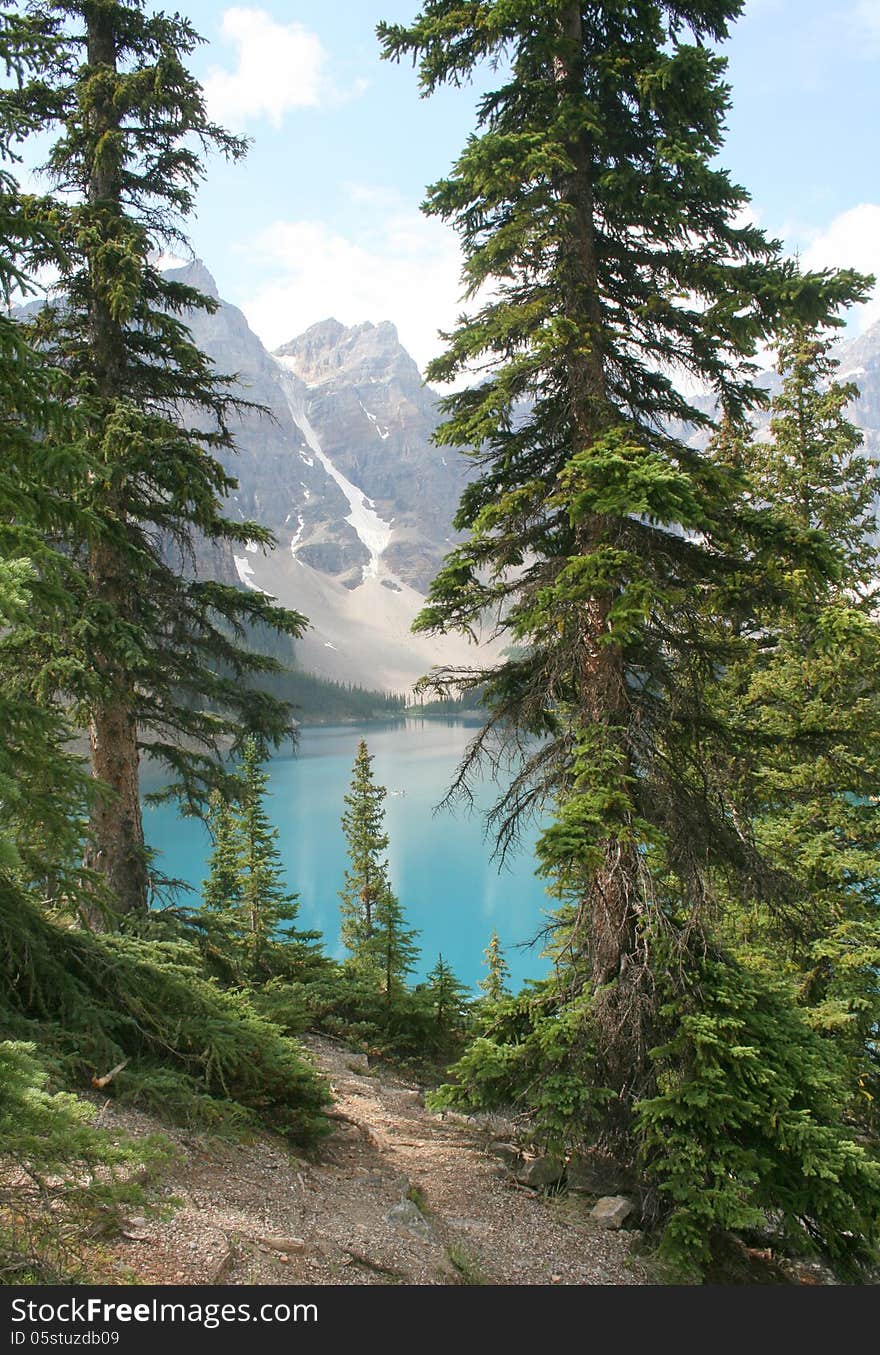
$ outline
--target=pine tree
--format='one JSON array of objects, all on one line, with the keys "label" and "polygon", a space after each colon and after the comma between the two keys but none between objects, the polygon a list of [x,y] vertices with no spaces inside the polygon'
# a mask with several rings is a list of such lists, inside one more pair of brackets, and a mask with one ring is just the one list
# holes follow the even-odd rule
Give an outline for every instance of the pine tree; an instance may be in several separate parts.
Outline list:
[{"label": "pine tree", "polygon": [[814,1024],[832,1034],[849,1066],[854,1109],[870,1121],[880,1090],[876,1032],[880,1018],[880,909],[880,808],[875,797],[880,775],[880,628],[876,616],[878,556],[874,507],[880,482],[875,464],[863,453],[861,434],[845,415],[856,387],[838,382],[827,339],[798,327],[780,348],[781,389],[773,400],[769,439],[742,443],[739,453],[755,492],[805,532],[820,532],[834,549],[835,567],[824,580],[791,573],[783,605],[764,613],[760,630],[748,638],[738,662],[729,669],[719,700],[736,705],[749,738],[737,764],[737,813],[748,820],[766,867],[763,895],[748,894],[733,910],[732,934],[771,954],[773,964],[794,972]]},{"label": "pine tree", "polygon": [[478,983],[488,1001],[493,1003],[501,1000],[508,991],[507,984],[510,972],[501,947],[497,931],[493,929],[488,946],[484,952],[484,963],[487,970],[487,976]]},{"label": "pine tree", "polygon": [[[69,642],[68,684],[74,711],[90,732],[92,774],[113,790],[93,807],[86,863],[105,879],[117,915],[140,914],[147,908],[148,870],[138,792],[138,763],[142,747],[169,769],[179,794],[194,808],[223,777],[216,751],[224,738],[239,746],[247,729],[274,740],[289,731],[289,708],[249,689],[249,677],[275,665],[245,649],[241,638],[256,621],[293,635],[300,633],[304,618],[276,606],[263,594],[193,577],[194,550],[204,541],[224,548],[250,540],[268,549],[272,536],[255,524],[233,522],[223,516],[223,501],[235,484],[215,457],[233,446],[227,422],[237,403],[190,336],[183,319],[189,310],[215,310],[217,302],[162,275],[155,260],[168,245],[185,245],[179,224],[192,211],[203,155],[213,148],[236,160],[245,147],[209,121],[199,87],[184,64],[199,41],[187,20],[145,12],[142,0],[35,0],[30,13],[46,23],[61,15],[58,65],[41,92],[59,130],[47,167],[59,194],[54,207],[61,249],[58,302],[44,308],[32,326],[33,341],[75,384],[79,428],[71,448],[82,468],[73,494],[88,527],[67,537],[68,552],[86,576]],[[51,467],[62,451],[58,439],[45,438],[46,465]]]},{"label": "pine tree", "polygon": [[432,1010],[437,1042],[440,1048],[447,1048],[455,1037],[462,1033],[469,1002],[466,987],[459,981],[450,967],[439,953],[437,963],[427,977],[424,989]]},{"label": "pine tree", "polygon": [[209,796],[206,823],[212,842],[208,863],[208,873],[202,884],[201,894],[204,910],[198,921],[202,930],[201,943],[208,958],[227,980],[242,985],[247,979],[248,957],[243,935],[243,891],[241,837],[234,807],[218,789]]},{"label": "pine tree", "polygon": [[[862,432],[847,418],[846,409],[859,394],[856,385],[836,380],[839,364],[832,354],[830,337],[799,324],[782,337],[776,365],[783,384],[771,403],[770,437],[745,447],[744,463],[755,491],[770,499],[778,513],[804,531],[820,531],[832,544],[841,566],[833,591],[838,596],[870,596],[876,587],[880,557],[876,541],[876,502],[880,481],[875,464],[864,452]],[[815,580],[802,580],[801,587],[812,585],[815,594]],[[828,592],[825,579],[820,581],[820,591]]]},{"label": "pine tree", "polygon": [[344,799],[347,808],[342,818],[342,826],[346,839],[350,865],[345,874],[344,887],[340,894],[343,943],[351,953],[355,963],[368,962],[376,924],[375,911],[379,901],[392,894],[386,856],[389,840],[383,826],[386,788],[375,783],[372,767],[373,760],[365,741],[361,739],[353,767],[351,787]]},{"label": "pine tree", "polygon": [[278,844],[278,829],[270,822],[264,803],[268,777],[262,765],[260,748],[256,740],[250,737],[245,744],[241,770],[242,791],[237,830],[240,843],[240,910],[249,971],[252,979],[269,972],[268,951],[282,924],[295,922],[298,911],[298,895],[287,892]]},{"label": "pine tree", "polygon": [[380,26],[385,56],[417,61],[423,93],[467,79],[482,62],[501,61],[502,82],[479,102],[478,126],[448,178],[429,189],[427,211],[454,224],[462,241],[467,295],[489,294],[459,325],[428,378],[446,382],[481,363],[486,379],[446,398],[439,443],[464,448],[477,462],[454,525],[468,535],[439,573],[418,624],[424,631],[475,630],[490,613],[512,656],[494,671],[440,674],[438,689],[484,687],[489,721],[471,750],[471,766],[484,752],[499,766],[498,739],[521,750],[525,736],[538,736],[493,815],[503,849],[528,811],[555,796],[557,821],[540,838],[540,860],[561,896],[573,899],[572,987],[591,989],[602,1079],[612,1089],[603,1132],[626,1152],[632,1101],[649,1088],[653,980],[649,931],[675,920],[683,938],[698,934],[706,894],[706,862],[734,848],[716,798],[706,794],[701,735],[710,718],[706,688],[722,657],[705,638],[704,609],[746,608],[765,580],[768,545],[785,548],[781,526],[745,501],[738,477],[663,429],[683,423],[702,428],[711,423],[672,379],[682,371],[711,389],[734,418],[761,401],[748,359],[795,309],[810,318],[865,294],[865,280],[848,273],[804,277],[758,229],[735,220],[748,198],[714,163],[728,106],[723,63],[707,43],[723,38],[741,3],[508,5],[429,0],[411,26]]},{"label": "pine tree", "polygon": [[[713,1152],[740,1145],[735,1190],[746,1201],[772,1194],[776,1160],[756,1161],[745,1141],[768,1128],[763,1110],[738,1123],[734,1088],[722,1072],[701,1086],[700,1001],[686,976],[708,954],[718,959],[700,972],[725,990],[702,995],[707,1009],[728,999],[739,1012],[753,990],[748,971],[726,960],[713,933],[716,877],[751,882],[761,868],[724,793],[718,770],[741,736],[715,701],[718,679],[744,633],[795,568],[821,578],[829,563],[823,541],[751,499],[743,473],[686,442],[675,430],[711,429],[713,419],[686,396],[682,374],[709,389],[733,426],[766,400],[753,381],[755,351],[793,321],[838,323],[835,309],[866,296],[870,280],[849,272],[803,275],[761,231],[740,221],[748,197],[716,163],[729,101],[722,58],[712,49],[742,10],[741,0],[600,3],[427,0],[413,24],[379,26],[385,57],[414,59],[424,94],[466,81],[483,65],[499,75],[478,105],[478,125],[448,177],[428,190],[427,212],[455,225],[463,247],[466,296],[473,304],[426,375],[442,383],[479,370],[483,379],[447,397],[438,443],[463,449],[476,463],[454,524],[467,538],[449,554],[417,623],[422,630],[476,632],[492,617],[509,656],[495,669],[442,672],[432,679],[437,691],[482,689],[488,716],[456,783],[463,791],[482,756],[496,773],[512,751],[519,769],[491,815],[502,852],[516,836],[526,813],[553,805],[554,818],[538,843],[539,862],[562,906],[556,976],[513,1020],[499,1059],[507,1089],[579,1141],[598,1143],[654,1173],[658,1219],[677,1189],[699,1202],[706,1229],[727,1227],[721,1206],[713,1217],[712,1179],[695,1159],[664,1163],[638,1112],[672,1084],[714,1129]],[[849,1161],[864,1190],[869,1220],[878,1214],[877,1176],[852,1142],[822,1075],[808,1079],[830,1171]],[[784,1045],[804,1024],[774,1014],[755,1031],[754,1077],[789,1055]],[[794,1230],[803,1226],[804,1194],[794,1204],[778,1172],[779,1207]],[[828,1249],[847,1250],[840,1214],[825,1214]],[[812,1151],[803,1140],[799,1179],[809,1185]],[[463,1096],[480,1094],[477,1055]],[[774,1147],[791,1151],[791,1139],[776,1120]],[[674,1069],[660,1059],[659,1048],[676,1050]]]},{"label": "pine tree", "polygon": [[47,110],[36,76],[53,65],[58,37],[55,19],[3,12],[0,16],[0,58],[8,77],[0,96],[0,487],[0,795],[4,819],[0,835],[0,871],[14,871],[20,884],[57,904],[85,896],[86,886],[77,862],[89,791],[81,760],[71,752],[65,715],[52,701],[64,668],[54,638],[76,613],[74,597],[78,574],[68,555],[57,547],[58,538],[82,521],[73,493],[81,467],[73,442],[68,392],[41,352],[27,343],[21,327],[7,313],[12,301],[34,289],[26,267],[34,250],[57,260],[57,241],[52,230],[50,203],[21,192],[14,173],[19,142],[42,126]]},{"label": "pine tree", "polygon": [[235,912],[240,908],[242,896],[241,859],[241,847],[235,815],[231,806],[219,791],[213,791],[209,799],[207,824],[212,840],[212,850],[208,860],[208,875],[202,886],[202,896],[205,907],[219,914],[228,910]]},{"label": "pine tree", "polygon": [[418,931],[406,927],[404,912],[396,895],[389,888],[376,901],[373,913],[373,930],[369,946],[369,950],[377,970],[381,975],[387,1006],[390,1007],[395,997],[403,990],[407,976],[414,968],[420,953],[415,941]]}]

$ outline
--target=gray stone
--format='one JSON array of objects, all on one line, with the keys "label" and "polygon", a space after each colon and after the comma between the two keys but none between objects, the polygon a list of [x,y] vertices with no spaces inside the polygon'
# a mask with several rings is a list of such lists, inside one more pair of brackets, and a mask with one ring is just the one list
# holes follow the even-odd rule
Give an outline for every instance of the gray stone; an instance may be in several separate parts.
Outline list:
[{"label": "gray stone", "polygon": [[518,1167],[522,1161],[522,1152],[516,1145],[506,1142],[494,1142],[489,1145],[488,1152],[491,1156],[497,1157],[512,1169]]},{"label": "gray stone", "polygon": [[516,1180],[522,1184],[537,1190],[557,1184],[563,1177],[565,1170],[565,1162],[560,1158],[548,1156],[533,1159],[525,1163],[516,1174]]},{"label": "gray stone", "polygon": [[400,1202],[391,1208],[385,1217],[387,1221],[398,1227],[402,1227],[421,1240],[427,1242],[432,1242],[434,1238],[433,1231],[430,1225],[415,1203],[407,1198],[403,1198]]},{"label": "gray stone", "polygon": [[590,1217],[598,1226],[611,1230],[619,1230],[633,1212],[634,1206],[630,1200],[622,1196],[608,1196],[600,1199],[590,1213]]}]

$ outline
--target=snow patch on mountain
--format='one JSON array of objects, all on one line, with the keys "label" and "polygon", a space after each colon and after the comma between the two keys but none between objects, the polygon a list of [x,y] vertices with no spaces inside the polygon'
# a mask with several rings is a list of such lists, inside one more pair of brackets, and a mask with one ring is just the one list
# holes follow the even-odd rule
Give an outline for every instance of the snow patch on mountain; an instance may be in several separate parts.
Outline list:
[{"label": "snow patch on mountain", "polygon": [[293,370],[293,361],[283,356],[275,358],[285,375],[283,386],[292,418],[302,432],[307,444],[330,477],[336,482],[348,501],[350,510],[345,519],[350,524],[370,555],[370,563],[364,566],[363,579],[378,577],[380,558],[390,542],[392,531],[391,525],[376,513],[372,501],[337,468],[323,450],[318,436],[308,418],[298,384],[287,377],[287,371]]},{"label": "snow patch on mountain", "polygon": [[302,514],[297,514],[297,528],[296,532],[292,538],[290,544],[290,550],[295,558],[298,546],[303,537],[304,529],[304,520]]},{"label": "snow patch on mountain", "polygon": [[390,435],[390,430],[381,427],[376,416],[369,411],[364,405],[362,401],[359,401],[360,408],[367,417],[373,424],[379,436],[383,441],[388,439]]},{"label": "snow patch on mountain", "polygon": [[254,572],[251,564],[247,556],[234,556],[234,562],[240,581],[248,588],[258,592],[264,592],[254,581]]}]

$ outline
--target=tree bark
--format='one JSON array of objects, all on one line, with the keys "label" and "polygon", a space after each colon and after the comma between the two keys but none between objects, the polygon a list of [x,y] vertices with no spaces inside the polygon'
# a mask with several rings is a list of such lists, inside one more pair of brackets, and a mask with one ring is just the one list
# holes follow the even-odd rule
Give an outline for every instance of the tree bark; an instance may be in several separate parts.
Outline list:
[{"label": "tree bark", "polygon": [[[112,895],[114,910],[120,915],[138,914],[147,911],[148,878],[139,794],[137,734],[135,721],[130,709],[122,701],[101,707],[94,715],[89,730],[92,774],[112,788],[112,795],[100,798],[91,811],[90,838],[84,856],[84,866],[102,875]],[[102,910],[91,906],[84,915],[84,922],[94,930],[103,930],[109,922]]]},{"label": "tree bark", "polygon": [[[632,1098],[644,1068],[647,1045],[639,987],[643,972],[638,931],[640,868],[638,852],[627,835],[611,832],[603,844],[604,863],[587,884],[575,924],[573,951],[586,957],[604,1080],[618,1093],[618,1103],[610,1105],[606,1140],[617,1148],[626,1137]],[[560,263],[563,311],[578,325],[579,336],[567,359],[569,404],[576,451],[589,447],[608,426],[610,415],[603,355],[603,327],[595,234],[595,210],[591,147],[586,133],[568,146],[572,171],[560,194],[567,211]],[[622,776],[631,770],[627,736],[628,703],[623,657],[620,647],[606,643],[611,596],[599,596],[586,603],[579,640],[581,700],[585,726],[604,726],[620,752]],[[560,20],[564,40],[555,59],[553,74],[559,100],[581,96],[585,82],[581,5],[575,1],[564,8]],[[587,555],[613,539],[614,520],[591,514],[579,527],[578,547]]]},{"label": "tree bark", "polygon": [[[110,786],[113,795],[101,798],[92,811],[84,865],[104,877],[111,895],[111,907],[118,915],[143,914],[148,911],[148,878],[138,780],[139,758],[134,679],[113,654],[111,637],[106,649],[98,642],[92,659],[105,684],[105,694],[91,714],[89,732],[92,775]],[[102,414],[111,409],[122,388],[125,365],[125,334],[110,308],[99,271],[92,263],[89,334],[95,392],[99,409],[94,434],[96,446],[103,440]],[[98,214],[122,215],[120,168],[117,157],[105,147],[120,130],[119,114],[108,90],[92,110],[89,131],[93,147],[104,142],[105,152],[93,157],[86,186],[88,201]],[[106,605],[109,613],[124,620],[130,601],[130,584],[118,547],[100,537],[90,543],[87,573],[92,600]],[[97,4],[85,10],[89,67],[117,70],[116,42],[111,12]],[[124,475],[119,475],[113,488],[105,489],[99,512],[122,528],[127,517]],[[84,914],[84,922],[95,930],[105,928],[113,920],[99,908],[89,908]]]}]

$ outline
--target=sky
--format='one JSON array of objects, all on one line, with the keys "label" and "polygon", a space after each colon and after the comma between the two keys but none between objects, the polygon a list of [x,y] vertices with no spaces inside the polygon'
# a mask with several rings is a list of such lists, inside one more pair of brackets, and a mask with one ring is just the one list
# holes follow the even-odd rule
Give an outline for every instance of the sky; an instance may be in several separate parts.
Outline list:
[{"label": "sky", "polygon": [[[436,332],[452,325],[459,308],[459,253],[453,231],[419,212],[426,185],[444,175],[473,127],[475,90],[447,91],[421,100],[413,67],[381,61],[374,29],[378,19],[405,21],[415,16],[417,0],[349,0],[271,0],[225,7],[214,0],[177,0],[206,42],[192,63],[216,120],[253,141],[246,161],[231,165],[212,157],[189,233],[194,251],[216,276],[221,296],[241,307],[266,346],[274,348],[330,314],[345,324],[391,319],[420,367],[443,347]],[[749,0],[726,48],[733,101],[721,163],[749,190],[754,219],[808,267],[851,266],[880,275],[880,0]],[[880,291],[850,320],[853,333],[880,319]]]}]

